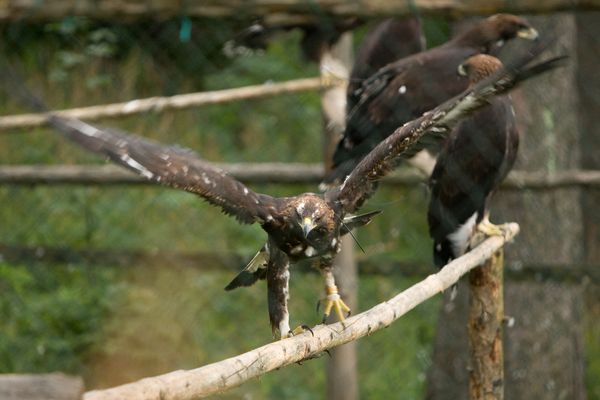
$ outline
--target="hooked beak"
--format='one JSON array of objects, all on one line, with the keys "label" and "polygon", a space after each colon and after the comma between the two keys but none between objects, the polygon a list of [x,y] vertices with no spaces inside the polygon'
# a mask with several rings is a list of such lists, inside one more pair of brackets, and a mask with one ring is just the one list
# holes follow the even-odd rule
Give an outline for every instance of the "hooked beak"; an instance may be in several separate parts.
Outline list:
[{"label": "hooked beak", "polygon": [[458,75],[463,76],[467,76],[467,73],[465,68],[463,64],[460,64],[457,69]]},{"label": "hooked beak", "polygon": [[315,226],[313,220],[309,217],[305,217],[300,225],[302,229],[305,238],[307,238],[309,233],[310,233]]},{"label": "hooked beak", "polygon": [[533,40],[537,39],[539,34],[537,30],[533,28],[529,28],[527,29],[522,29],[517,32],[517,36],[521,38],[529,40]]}]

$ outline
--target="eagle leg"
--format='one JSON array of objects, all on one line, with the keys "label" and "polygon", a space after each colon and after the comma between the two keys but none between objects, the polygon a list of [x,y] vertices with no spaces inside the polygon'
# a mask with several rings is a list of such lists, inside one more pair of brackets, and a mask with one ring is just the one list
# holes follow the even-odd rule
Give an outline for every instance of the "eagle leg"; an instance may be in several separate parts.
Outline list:
[{"label": "eagle leg", "polygon": [[337,286],[336,286],[333,274],[330,268],[322,270],[325,281],[326,296],[322,301],[324,309],[324,315],[322,321],[324,324],[333,310],[334,310],[339,320],[342,321],[351,314],[351,310],[340,297]]}]

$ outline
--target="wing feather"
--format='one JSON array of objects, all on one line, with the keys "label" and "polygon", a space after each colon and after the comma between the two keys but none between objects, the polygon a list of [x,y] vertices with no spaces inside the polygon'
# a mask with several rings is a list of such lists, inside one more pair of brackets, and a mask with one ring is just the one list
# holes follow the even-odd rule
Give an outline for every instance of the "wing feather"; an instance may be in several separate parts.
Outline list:
[{"label": "wing feather", "polygon": [[210,203],[220,207],[224,213],[233,216],[242,223],[261,223],[269,219],[275,198],[254,192],[235,179],[229,176],[223,171],[202,160],[191,150],[173,146],[168,146],[143,138],[115,130],[100,128],[79,120],[51,115],[48,120],[54,128],[60,131],[71,140],[90,151],[104,155],[114,162],[154,182],[200,195]]},{"label": "wing feather", "polygon": [[338,200],[346,212],[355,212],[370,195],[375,184],[397,166],[402,159],[409,158],[424,148],[426,143],[444,139],[460,121],[488,103],[488,98],[507,92],[521,82],[532,77],[561,66],[566,57],[558,57],[544,61],[530,67],[526,66],[545,49],[546,44],[540,44],[510,63],[495,74],[423,115],[419,118],[405,124],[371,151],[356,167],[340,187],[333,189],[329,196]]}]

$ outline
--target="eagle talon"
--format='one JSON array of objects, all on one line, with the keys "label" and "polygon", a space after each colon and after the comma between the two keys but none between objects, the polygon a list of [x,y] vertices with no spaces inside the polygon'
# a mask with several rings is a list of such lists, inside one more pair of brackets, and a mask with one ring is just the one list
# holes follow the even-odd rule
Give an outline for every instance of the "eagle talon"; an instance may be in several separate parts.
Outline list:
[{"label": "eagle talon", "polygon": [[496,225],[490,222],[488,218],[484,218],[477,227],[477,231],[489,237],[495,236],[499,236],[504,237],[505,235],[505,230],[503,229],[503,225]]},{"label": "eagle talon", "polygon": [[[307,325],[304,324],[299,327],[300,328],[302,328],[304,332],[309,331],[314,338],[314,333],[312,329]],[[297,327],[296,329],[298,329]]]},{"label": "eagle talon", "polygon": [[287,334],[281,336],[281,340],[288,338],[299,335],[306,332],[306,331],[310,332],[313,337],[314,337],[314,333],[312,329],[307,325],[304,324],[299,326],[292,330],[289,330]]},{"label": "eagle talon", "polygon": [[339,294],[336,286],[326,286],[327,295],[325,299],[321,300],[324,304],[324,315],[322,321],[324,324],[332,311],[334,309],[339,321],[344,321],[351,313],[350,309],[341,298]]},{"label": "eagle talon", "polygon": [[315,359],[321,358],[324,354],[327,354],[330,358],[331,356],[331,352],[330,354],[329,350],[326,349],[321,352],[308,356],[296,362],[299,365],[303,365],[303,362],[310,360]]}]

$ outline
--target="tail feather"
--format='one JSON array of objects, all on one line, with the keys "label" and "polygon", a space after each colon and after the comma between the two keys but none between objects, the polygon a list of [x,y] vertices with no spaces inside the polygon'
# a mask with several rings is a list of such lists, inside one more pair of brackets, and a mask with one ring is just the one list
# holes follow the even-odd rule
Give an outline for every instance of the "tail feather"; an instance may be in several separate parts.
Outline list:
[{"label": "tail feather", "polygon": [[524,81],[530,78],[550,70],[566,65],[569,56],[565,55],[561,55],[547,60],[542,61],[524,69],[518,72],[517,76],[517,80],[520,82]]},{"label": "tail feather", "polygon": [[266,246],[263,246],[246,266],[225,288],[226,292],[240,287],[246,287],[251,286],[259,280],[267,278],[266,277],[268,258],[268,252]]},{"label": "tail feather", "polygon": [[378,210],[370,212],[354,216],[349,216],[344,218],[342,226],[340,230],[340,235],[342,236],[347,234],[354,229],[369,224],[374,217],[382,212],[381,210]]},{"label": "tail feather", "polygon": [[240,287],[246,287],[254,285],[257,281],[266,278],[266,268],[262,268],[254,272],[249,272],[245,270],[242,271],[224,288],[227,292]]},{"label": "tail feather", "polygon": [[440,242],[434,240],[433,248],[434,262],[435,266],[440,269],[443,267],[454,258],[451,242],[447,239],[445,239]]}]

